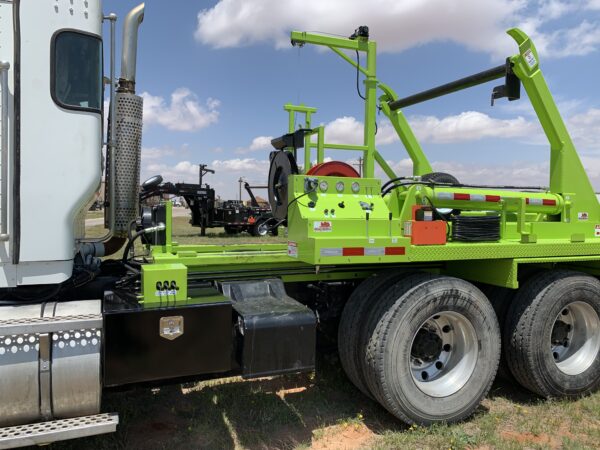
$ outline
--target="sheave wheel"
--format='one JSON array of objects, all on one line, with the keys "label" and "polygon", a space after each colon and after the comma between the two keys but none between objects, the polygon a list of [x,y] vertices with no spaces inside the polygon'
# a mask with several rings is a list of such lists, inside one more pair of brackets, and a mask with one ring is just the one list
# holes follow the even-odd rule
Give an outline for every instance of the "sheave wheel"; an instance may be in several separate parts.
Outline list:
[{"label": "sheave wheel", "polygon": [[510,369],[516,379],[522,386],[543,397],[576,397],[595,391],[600,387],[600,282],[594,277],[581,273],[570,271],[556,270],[540,273],[533,277],[521,288],[509,310],[505,333],[506,358]]},{"label": "sheave wheel", "polygon": [[374,397],[391,413],[405,422],[427,425],[438,422],[456,422],[464,419],[473,413],[489,390],[496,374],[500,353],[500,333],[494,310],[485,296],[473,285],[460,279],[426,274],[407,276],[388,289],[383,295],[381,302],[389,307],[371,322],[375,325],[370,330],[364,368],[369,388]]}]

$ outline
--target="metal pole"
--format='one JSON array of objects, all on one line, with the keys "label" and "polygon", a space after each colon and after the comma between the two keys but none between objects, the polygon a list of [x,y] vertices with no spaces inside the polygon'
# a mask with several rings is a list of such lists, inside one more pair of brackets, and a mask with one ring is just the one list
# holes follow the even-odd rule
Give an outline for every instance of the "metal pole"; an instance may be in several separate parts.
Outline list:
[{"label": "metal pole", "polygon": [[423,102],[428,100],[487,82],[500,78],[506,75],[508,69],[507,64],[506,64],[466,77],[451,82],[404,98],[389,102],[389,106],[392,111]]},{"label": "metal pole", "polygon": [[7,241],[9,238],[7,226],[8,214],[7,216],[8,194],[7,190],[8,186],[7,180],[8,172],[7,168],[8,160],[8,118],[9,112],[8,97],[8,72],[10,68],[10,63],[0,61],[1,112],[0,148],[1,154],[1,177],[0,206],[1,210],[0,236],[0,241]]},{"label": "metal pole", "polygon": [[109,182],[108,190],[109,194],[109,208],[107,208],[109,215],[109,229],[111,233],[115,227],[115,205],[116,201],[115,194],[115,164],[116,152],[115,145],[116,123],[115,84],[116,81],[115,76],[116,67],[115,66],[115,59],[116,27],[117,15],[112,13],[104,18],[110,21],[110,104],[109,108],[110,124],[109,137],[107,145],[107,151],[110,155],[109,159],[110,163],[108,168],[109,174],[108,178]]}]

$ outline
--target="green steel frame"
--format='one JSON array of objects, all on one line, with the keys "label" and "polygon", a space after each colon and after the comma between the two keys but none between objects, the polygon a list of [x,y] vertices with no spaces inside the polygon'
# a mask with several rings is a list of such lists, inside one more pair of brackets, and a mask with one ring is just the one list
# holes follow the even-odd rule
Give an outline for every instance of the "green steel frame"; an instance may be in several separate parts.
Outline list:
[{"label": "green steel frame", "polygon": [[[386,267],[413,265],[477,281],[514,288],[519,286],[518,267],[523,264],[560,265],[600,274],[600,205],[539,67],[539,58],[535,47],[526,34],[515,28],[507,32],[518,43],[519,53],[508,59],[526,91],[550,144],[550,184],[547,191],[538,193],[492,189],[425,185],[415,184],[397,189],[385,197],[381,196],[381,181],[375,177],[375,163],[392,179],[397,176],[375,147],[375,122],[378,107],[388,117],[413,163],[414,179],[433,170],[402,112],[391,108],[389,104],[399,98],[395,92],[376,78],[376,43],[365,38],[348,39],[295,31],[291,33],[292,45],[314,44],[327,47],[365,75],[364,140],[358,145],[326,144],[323,126],[312,128],[311,121],[316,109],[302,105],[285,104],[291,133],[295,130],[299,114],[305,115],[302,128],[313,129],[305,138],[304,167],[307,171],[311,164],[311,151],[317,149],[317,162],[323,162],[326,149],[360,151],[363,155],[363,179],[319,177],[320,188],[307,191],[306,175],[291,176],[289,181],[288,244],[202,245],[179,245],[171,240],[170,210],[168,216],[166,245],[151,247],[150,261],[167,269],[169,264],[184,264],[191,279],[219,279],[247,277],[281,276],[285,282],[298,281],[359,279]],[[495,210],[501,217],[501,237],[499,241],[482,243],[448,242],[444,245],[412,245],[406,229],[415,206],[431,203],[434,198],[436,208],[460,208],[466,215]],[[344,51],[358,51],[366,54],[366,66],[360,66]],[[341,252],[342,248],[360,250],[361,254]],[[352,182],[360,183],[360,189],[349,189]]]}]

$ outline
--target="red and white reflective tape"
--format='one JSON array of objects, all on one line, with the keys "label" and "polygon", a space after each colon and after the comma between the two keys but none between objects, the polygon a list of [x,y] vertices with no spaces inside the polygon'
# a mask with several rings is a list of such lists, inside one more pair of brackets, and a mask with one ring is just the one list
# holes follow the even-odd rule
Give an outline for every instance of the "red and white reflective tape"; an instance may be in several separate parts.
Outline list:
[{"label": "red and white reflective tape", "polygon": [[[471,194],[465,193],[439,192],[435,195],[438,200],[453,201],[466,201],[477,202],[496,203],[501,201],[502,197],[498,195]],[[556,206],[558,202],[554,199],[534,198],[526,198],[526,204],[540,206]]]},{"label": "red and white reflective tape", "polygon": [[362,256],[396,256],[405,255],[405,247],[345,247],[341,248],[320,248],[320,257],[339,257]]},{"label": "red and white reflective tape", "polygon": [[527,198],[526,200],[526,204],[542,206],[556,206],[557,202],[553,199],[532,198]]},{"label": "red and white reflective tape", "polygon": [[435,197],[439,200],[461,201],[484,202],[498,202],[501,200],[501,196],[497,195],[471,194],[465,193],[438,192]]}]

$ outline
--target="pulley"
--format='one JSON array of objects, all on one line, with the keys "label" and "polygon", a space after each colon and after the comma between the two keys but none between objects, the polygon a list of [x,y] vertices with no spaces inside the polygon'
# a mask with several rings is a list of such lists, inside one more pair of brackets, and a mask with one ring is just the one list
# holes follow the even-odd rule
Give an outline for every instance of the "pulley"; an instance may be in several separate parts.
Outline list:
[{"label": "pulley", "polygon": [[324,176],[351,177],[360,178],[359,173],[350,165],[344,162],[338,161],[331,161],[314,165],[307,173],[307,175]]}]

